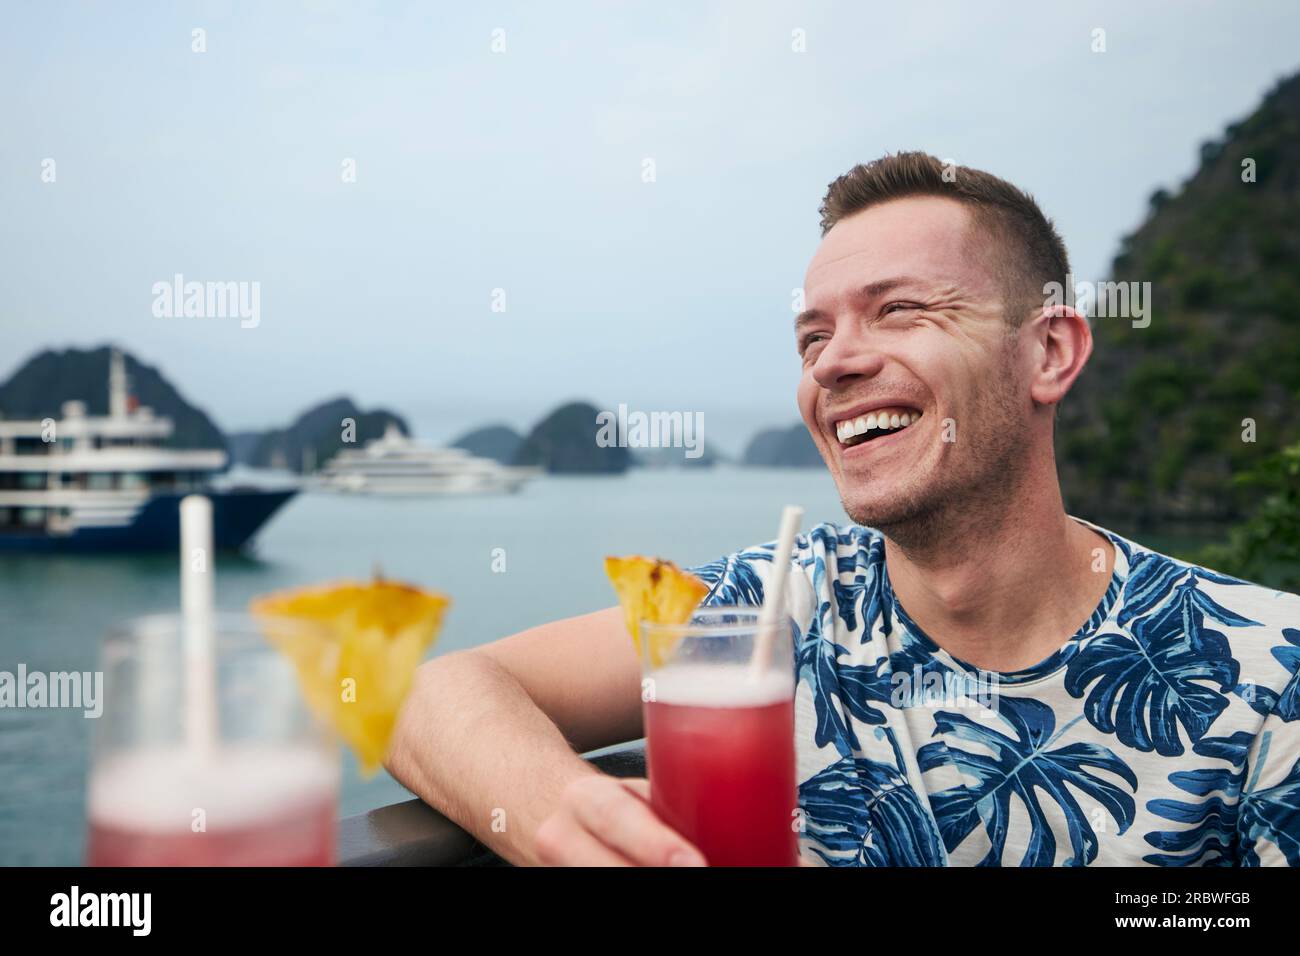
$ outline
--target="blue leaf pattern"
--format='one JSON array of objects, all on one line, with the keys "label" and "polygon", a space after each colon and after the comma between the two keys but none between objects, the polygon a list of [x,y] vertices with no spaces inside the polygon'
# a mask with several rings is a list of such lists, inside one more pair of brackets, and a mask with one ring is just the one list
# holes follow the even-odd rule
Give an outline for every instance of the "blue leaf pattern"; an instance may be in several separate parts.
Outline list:
[{"label": "blue leaf pattern", "polygon": [[1142,596],[1147,601],[1157,579],[1171,591],[1157,609],[1141,617],[1129,616],[1132,633],[1110,632],[1093,639],[1067,666],[1066,689],[1075,698],[1088,694],[1084,710],[1090,722],[1105,733],[1115,733],[1123,744],[1145,752],[1153,750],[1166,757],[1184,753],[1180,725],[1194,744],[1229,704],[1225,695],[1236,686],[1240,670],[1225,635],[1204,625],[1206,615],[1236,628],[1257,623],[1230,612],[1197,588],[1195,574],[1175,587],[1176,574],[1149,575]]},{"label": "blue leaf pattern", "polygon": [[917,867],[943,866],[947,859],[933,819],[913,788],[894,766],[868,759],[845,756],[800,785],[800,803],[807,815],[806,832],[817,841],[814,851],[828,865],[902,866]]},{"label": "blue leaf pattern", "polygon": [[[1273,843],[1283,855],[1290,866],[1300,866],[1300,759],[1296,759],[1283,781],[1271,787],[1257,789],[1252,781],[1243,794],[1240,802],[1238,830],[1242,835],[1242,864],[1248,866],[1260,866],[1257,844],[1264,841]],[[1257,778],[1267,761],[1273,734],[1266,732],[1261,746],[1259,764],[1253,776]]]},{"label": "blue leaf pattern", "polygon": [[766,550],[754,549],[686,569],[711,586],[710,592],[703,601],[705,605],[757,607],[762,605],[764,596],[762,580],[752,562],[759,561],[772,562],[771,547]]},{"label": "blue leaf pattern", "polygon": [[[850,562],[840,561],[841,575],[846,571],[844,564],[848,563],[853,572],[851,580],[845,583],[836,580],[832,586],[838,613],[849,632],[859,631],[858,621],[871,622],[881,618],[887,632],[890,625],[889,611],[883,591],[884,542],[882,538],[874,538],[867,547],[855,548]],[[862,643],[870,638],[870,628],[863,627],[862,632]]]},{"label": "blue leaf pattern", "polygon": [[885,715],[876,705],[889,704],[892,690],[888,673],[883,667],[884,662],[875,666],[841,664],[838,659],[848,653],[846,649],[821,636],[820,627],[815,626],[807,635],[796,641],[796,666],[799,679],[807,681],[814,691],[813,702],[817,718],[814,741],[819,748],[833,743],[840,754],[849,754],[861,748],[849,720],[850,716],[866,724],[877,725],[886,723]]},{"label": "blue leaf pattern", "polygon": [[1089,795],[1117,821],[1120,834],[1134,821],[1135,800],[1115,782],[1090,772],[1089,767],[1116,775],[1136,792],[1138,780],[1130,768],[1109,749],[1081,741],[1052,749],[1058,740],[1052,708],[1034,699],[1002,698],[999,716],[1012,734],[1004,734],[960,714],[941,712],[936,715],[936,733],[949,734],[991,750],[991,754],[964,750],[944,743],[926,744],[918,755],[923,773],[952,759],[965,776],[975,778],[975,784],[946,790],[934,796],[932,803],[947,849],[952,852],[977,826],[984,825],[992,847],[980,865],[1000,865],[1006,848],[1012,797],[1021,801],[1031,820],[1031,834],[1019,864],[1026,866],[1053,865],[1056,852],[1056,836],[1038,800],[1038,790],[1064,810],[1072,853],[1069,865],[1090,864],[1097,854],[1097,837],[1070,788]]},{"label": "blue leaf pattern", "polygon": [[1198,755],[1225,761],[1230,766],[1202,768],[1191,771],[1177,771],[1169,775],[1170,782],[1184,792],[1206,799],[1196,803],[1166,798],[1152,800],[1146,805],[1152,813],[1183,825],[1184,829],[1147,833],[1145,841],[1162,852],[1143,856],[1145,862],[1160,866],[1232,865],[1239,804],[1232,797],[1241,790],[1248,750],[1254,735],[1244,730],[1225,738],[1202,738],[1193,748]]},{"label": "blue leaf pattern", "polygon": [[1277,699],[1273,709],[1282,720],[1287,722],[1300,720],[1300,628],[1284,628],[1281,633],[1289,645],[1274,647],[1271,652],[1277,662],[1293,676],[1286,688]]}]

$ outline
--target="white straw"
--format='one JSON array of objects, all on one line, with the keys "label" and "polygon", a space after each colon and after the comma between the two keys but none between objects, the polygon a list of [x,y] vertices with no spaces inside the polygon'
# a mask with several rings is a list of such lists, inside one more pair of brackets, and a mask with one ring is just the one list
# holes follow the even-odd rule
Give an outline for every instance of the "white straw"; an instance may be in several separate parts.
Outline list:
[{"label": "white straw", "polygon": [[790,505],[783,509],[777,541],[772,559],[773,565],[772,573],[766,585],[766,597],[760,613],[749,675],[752,680],[760,679],[768,667],[777,626],[783,612],[785,586],[793,556],[794,539],[798,531],[804,512],[801,507]]},{"label": "white straw", "polygon": [[209,499],[200,495],[187,495],[180,504],[181,568],[181,602],[184,652],[184,729],[186,743],[190,753],[202,756],[211,752],[216,742],[215,665],[214,632],[214,585],[212,507]]}]

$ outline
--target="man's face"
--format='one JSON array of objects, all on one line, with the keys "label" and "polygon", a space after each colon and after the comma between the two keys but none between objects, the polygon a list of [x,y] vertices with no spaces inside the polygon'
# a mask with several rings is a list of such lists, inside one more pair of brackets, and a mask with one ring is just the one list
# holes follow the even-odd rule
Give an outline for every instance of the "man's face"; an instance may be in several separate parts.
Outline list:
[{"label": "man's face", "polygon": [[1005,493],[1026,457],[1034,407],[1022,378],[1017,338],[1008,335],[1002,287],[984,250],[993,239],[974,229],[966,206],[937,196],[889,201],[843,219],[828,232],[810,264],[805,280],[806,311],[796,321],[796,338],[804,367],[797,395],[802,416],[838,486],[847,513],[854,521],[887,530],[932,522],[949,508],[972,509]]}]

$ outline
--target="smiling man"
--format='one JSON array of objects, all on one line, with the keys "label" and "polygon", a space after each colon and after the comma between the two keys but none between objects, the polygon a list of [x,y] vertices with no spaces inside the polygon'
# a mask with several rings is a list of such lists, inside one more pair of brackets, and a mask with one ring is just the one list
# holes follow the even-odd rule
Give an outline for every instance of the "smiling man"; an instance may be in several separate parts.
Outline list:
[{"label": "smiling man", "polygon": [[[1055,410],[1087,362],[1093,344],[1087,318],[1043,294],[1069,274],[1067,250],[1030,196],[987,173],[907,152],[855,168],[832,184],[822,207],[823,240],[806,272],[806,311],[796,319],[801,414],[836,482],[852,524],[822,523],[798,538],[785,597],[797,630],[796,747],[804,861],[832,865],[1300,865],[1300,599],[1168,558],[1065,512],[1052,453]],[[425,664],[400,722],[389,766],[396,777],[511,861],[525,863],[699,865],[700,854],[651,812],[645,781],[616,780],[597,773],[576,753],[641,736],[639,666],[616,608],[542,627]],[[771,544],[746,549],[694,570],[712,586],[707,604],[761,602],[774,551]]]}]

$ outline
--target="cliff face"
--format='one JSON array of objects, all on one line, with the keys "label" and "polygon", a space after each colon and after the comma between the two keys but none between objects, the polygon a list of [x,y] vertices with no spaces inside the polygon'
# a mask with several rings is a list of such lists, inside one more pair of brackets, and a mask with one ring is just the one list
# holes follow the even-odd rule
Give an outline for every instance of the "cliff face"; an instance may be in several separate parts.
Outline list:
[{"label": "cliff face", "polygon": [[[108,414],[108,382],[111,347],[105,346],[95,349],[43,350],[23,364],[0,388],[0,415],[8,419],[59,418],[64,401],[77,400],[84,402],[88,414],[98,416]],[[123,357],[131,393],[140,405],[152,408],[156,415],[172,419],[174,431],[167,445],[178,448],[226,449],[226,443],[222,433],[205,412],[189,404],[175,387],[154,368],[141,363],[125,351]]]},{"label": "cliff face", "polygon": [[[1124,241],[1111,269],[1113,281],[1151,283],[1150,325],[1136,329],[1129,317],[1094,318],[1095,352],[1085,372],[1060,407],[1057,431],[1058,458],[1068,508],[1075,514],[1124,530],[1212,526],[1239,519],[1253,504],[1252,492],[1230,480],[1300,436],[1300,75],[1279,84],[1252,116],[1228,127],[1223,138],[1202,145],[1200,169],[1175,193],[1156,191],[1146,221]],[[1254,442],[1242,440],[1253,422]]]},{"label": "cliff face", "polygon": [[756,433],[746,448],[742,458],[743,464],[751,466],[772,467],[824,467],[824,463],[805,425],[800,423],[786,428],[769,428]]},{"label": "cliff face", "polygon": [[523,437],[507,425],[490,425],[478,428],[466,433],[451,443],[451,447],[460,448],[477,456],[492,459],[507,465],[512,464],[516,458],[523,441]]},{"label": "cliff face", "polygon": [[598,410],[588,403],[574,402],[559,407],[536,425],[524,440],[516,457],[516,464],[541,466],[551,473],[588,474],[613,474],[625,472],[629,465],[628,448],[615,445],[603,447],[597,443],[598,426],[597,421]]},{"label": "cliff face", "polygon": [[[252,446],[243,462],[258,467],[279,467],[302,472],[305,461],[317,469],[345,447],[360,448],[370,441],[381,437],[389,423],[394,423],[403,434],[409,434],[405,421],[400,417],[385,410],[362,411],[349,398],[341,397],[311,407],[286,428],[267,431],[254,441],[241,435],[241,445]],[[356,423],[351,442],[344,442],[344,422],[347,418]]]}]

